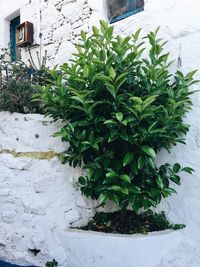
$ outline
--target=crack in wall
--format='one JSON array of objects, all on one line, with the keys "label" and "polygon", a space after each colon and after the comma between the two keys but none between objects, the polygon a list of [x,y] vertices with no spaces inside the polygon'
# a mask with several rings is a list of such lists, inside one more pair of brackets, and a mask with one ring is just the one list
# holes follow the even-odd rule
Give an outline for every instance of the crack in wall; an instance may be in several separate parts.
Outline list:
[{"label": "crack in wall", "polygon": [[40,152],[18,152],[6,149],[0,149],[0,154],[9,154],[16,158],[24,158],[22,157],[28,158],[42,160],[49,160],[55,157],[58,157],[62,154],[54,151]]}]

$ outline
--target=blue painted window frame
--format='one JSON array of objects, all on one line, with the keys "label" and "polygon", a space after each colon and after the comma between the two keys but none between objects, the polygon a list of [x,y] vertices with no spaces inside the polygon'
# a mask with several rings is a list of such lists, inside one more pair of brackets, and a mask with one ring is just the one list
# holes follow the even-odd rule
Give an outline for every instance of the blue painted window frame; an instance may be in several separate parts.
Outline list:
[{"label": "blue painted window frame", "polygon": [[[122,0],[121,3],[121,7],[119,8],[126,8],[127,10],[127,11],[117,16],[113,17],[111,17],[111,10],[109,10],[109,3],[108,6],[108,11],[110,22],[111,23],[113,23],[126,18],[144,10],[144,0],[127,0],[126,2]],[[121,0],[112,0],[114,1],[119,2],[118,5],[120,5],[120,1]],[[109,0],[106,1],[109,2]]]},{"label": "blue painted window frame", "polygon": [[12,61],[16,61],[17,57],[17,53],[16,38],[16,30],[17,28],[20,24],[20,16],[19,16],[14,19],[10,21],[10,45],[11,59]]}]

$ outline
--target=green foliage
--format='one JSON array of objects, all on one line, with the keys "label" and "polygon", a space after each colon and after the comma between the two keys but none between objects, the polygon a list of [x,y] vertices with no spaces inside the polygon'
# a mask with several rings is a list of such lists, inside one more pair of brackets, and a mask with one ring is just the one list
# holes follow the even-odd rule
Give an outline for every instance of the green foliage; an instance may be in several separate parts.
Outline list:
[{"label": "green foliage", "polygon": [[0,110],[8,111],[12,112],[29,113],[41,113],[41,106],[37,105],[39,104],[31,101],[33,96],[37,91],[36,87],[38,83],[39,84],[44,84],[45,77],[47,77],[45,70],[35,70],[33,77],[31,79],[30,73],[30,69],[21,61],[14,62],[10,62],[8,51],[0,51]]},{"label": "green foliage", "polygon": [[48,267],[54,267],[58,266],[58,263],[54,258],[53,261],[49,262],[47,262],[45,266]]},{"label": "green foliage", "polygon": [[80,228],[80,229],[94,231],[110,233],[133,234],[139,233],[146,234],[149,232],[170,229],[177,230],[182,229],[186,226],[182,224],[173,224],[169,223],[166,217],[164,212],[159,213],[155,213],[150,210],[144,212],[136,215],[133,211],[128,210],[126,213],[126,223],[121,225],[121,218],[120,220],[121,215],[119,211],[115,212],[106,213],[102,212],[97,212],[87,225]]},{"label": "green foliage", "polygon": [[196,71],[192,71],[185,75],[178,70],[175,74],[169,73],[169,68],[172,63],[169,59],[169,54],[164,51],[165,43],[162,39],[157,37],[158,31],[152,32],[140,40],[140,29],[131,36],[123,37],[113,35],[113,27],[109,27],[106,22],[101,21],[100,29],[93,27],[93,34],[88,38],[84,32],[81,33],[81,41],[77,48],[77,52],[69,64],[61,65],[59,72],[56,67],[50,72],[53,80],[45,87],[40,87],[35,99],[45,103],[45,112],[56,120],[62,119],[66,124],[57,135],[61,136],[63,142],[69,142],[70,145],[63,160],[74,167],[78,165],[87,170],[87,175],[80,177],[79,181],[82,192],[88,197],[99,200],[102,205],[108,200],[113,200],[123,211],[130,205],[136,213],[142,208],[147,209],[152,206],[157,206],[161,200],[176,192],[172,184],[181,184],[180,172],[192,173],[192,169],[188,167],[183,168],[177,162],[172,166],[167,163],[159,167],[156,163],[156,156],[159,150],[164,148],[168,150],[178,143],[185,143],[185,136],[190,126],[184,123],[184,119],[192,104],[190,97],[192,93],[188,88],[196,82],[193,78]]}]

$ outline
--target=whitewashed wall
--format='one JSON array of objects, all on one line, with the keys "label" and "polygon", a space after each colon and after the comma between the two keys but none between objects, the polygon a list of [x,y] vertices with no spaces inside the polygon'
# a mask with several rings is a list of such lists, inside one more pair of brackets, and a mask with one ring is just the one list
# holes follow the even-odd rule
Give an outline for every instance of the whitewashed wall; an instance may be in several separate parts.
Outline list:
[{"label": "whitewashed wall", "polygon": [[8,46],[8,44],[10,41],[10,28],[9,30],[10,22],[11,20],[20,15],[20,10],[27,2],[27,0],[22,0],[18,1],[14,0],[4,1],[5,0],[0,0],[0,48],[4,48]]},{"label": "whitewashed wall", "polygon": [[[81,267],[81,246],[85,246],[87,252],[87,242],[91,240],[86,238],[84,243],[74,241],[77,245],[77,254],[73,248],[71,255],[69,245],[60,234],[72,221],[81,219],[82,214],[89,216],[92,210],[86,208],[90,206],[71,185],[80,172],[60,164],[56,157],[49,160],[38,160],[22,156],[17,158],[7,151],[15,149],[19,152],[48,151],[52,150],[59,151],[63,149],[58,140],[47,139],[48,133],[54,132],[55,127],[48,122],[46,127],[41,117],[15,115],[10,117],[5,113],[0,113],[0,141],[4,153],[0,154],[0,177],[1,181],[0,198],[1,205],[0,216],[0,258],[5,258],[25,264],[24,259],[28,262],[44,266],[45,259],[56,258],[64,267]],[[178,193],[162,203],[162,207],[166,210],[168,217],[174,222],[187,224],[186,229],[182,231],[178,239],[169,238],[168,242],[172,242],[166,253],[156,254],[156,261],[151,261],[151,253],[146,251],[144,256],[149,259],[149,265],[141,265],[145,262],[136,256],[132,267],[200,267],[200,233],[199,229],[200,223],[200,199],[199,195],[200,187],[200,128],[199,124],[200,112],[200,94],[196,93],[193,97],[194,106],[186,121],[191,124],[191,129],[187,137],[187,146],[179,145],[169,154],[163,151],[158,158],[158,162],[179,162],[184,165],[193,167],[196,171],[192,176],[184,175],[182,185],[177,188]],[[182,62],[181,71],[186,72],[192,69],[200,69],[200,22],[199,18],[200,6],[199,0],[145,0],[145,11],[114,24],[116,28],[116,32],[122,34],[130,34],[141,26],[145,34],[161,25],[160,35],[169,41],[167,48],[171,53],[172,58],[176,60],[172,69],[177,69],[177,60],[180,55]],[[105,18],[105,8],[103,0],[73,1],[56,0],[42,1],[33,0],[21,9],[21,19],[34,22],[36,28],[36,43],[41,43],[41,53],[48,49],[48,64],[61,63],[69,59],[81,29],[89,30],[93,24],[98,24],[99,18]],[[101,267],[106,266],[112,267],[111,262],[117,267],[122,267],[115,264],[115,253],[112,253],[109,263],[103,260],[94,262],[93,266]],[[35,258],[27,248],[36,248],[42,250]],[[159,242],[151,248],[159,251]],[[28,53],[22,52],[24,59],[28,60]],[[42,10],[42,19],[40,22],[38,10]],[[43,34],[41,40],[37,38],[38,32]],[[79,257],[76,262],[71,259],[74,255]],[[98,257],[102,259],[103,246]],[[144,243],[140,240],[141,251]],[[40,138],[35,138],[35,134],[39,134]],[[200,72],[196,77],[200,80]],[[27,122],[29,126],[21,126]],[[28,123],[24,118],[28,117]],[[84,267],[90,267],[85,263]],[[33,49],[33,54],[37,51]]]},{"label": "whitewashed wall", "polygon": [[[52,123],[51,119],[45,118],[41,115],[24,115],[15,113],[11,115],[7,112],[0,112],[0,215],[0,259],[22,264],[29,263],[33,263],[39,266],[44,266],[46,261],[56,258],[60,262],[64,261],[66,257],[63,247],[61,245],[56,233],[57,229],[64,229],[76,222],[76,224],[83,221],[87,221],[87,216],[91,216],[90,204],[81,197],[79,192],[76,188],[75,184],[82,171],[80,170],[71,168],[67,165],[62,165],[55,153],[61,153],[66,147],[58,139],[50,136],[60,129],[60,125]],[[34,249],[41,250],[37,257],[29,249]]]}]

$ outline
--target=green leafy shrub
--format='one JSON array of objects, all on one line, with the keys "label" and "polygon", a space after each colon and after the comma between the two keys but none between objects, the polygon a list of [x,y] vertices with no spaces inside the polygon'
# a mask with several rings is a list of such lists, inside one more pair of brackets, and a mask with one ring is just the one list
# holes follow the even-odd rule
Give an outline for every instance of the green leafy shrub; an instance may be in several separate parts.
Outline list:
[{"label": "green leafy shrub", "polygon": [[196,82],[193,78],[196,71],[192,71],[185,75],[179,71],[174,74],[170,73],[169,68],[172,63],[169,59],[169,54],[164,51],[165,42],[157,36],[159,31],[151,32],[140,40],[140,28],[131,36],[123,37],[113,35],[113,27],[109,27],[107,23],[101,20],[101,29],[93,27],[93,33],[89,38],[82,30],[80,43],[77,47],[77,52],[69,64],[61,65],[59,72],[56,67],[50,72],[53,81],[45,87],[40,87],[38,93],[35,98],[45,103],[45,113],[56,120],[61,119],[67,123],[57,135],[61,135],[62,141],[69,142],[70,146],[64,157],[64,161],[75,167],[80,166],[87,170],[87,175],[79,178],[82,193],[94,199],[98,199],[102,205],[108,200],[112,200],[124,212],[130,205],[136,214],[141,208],[146,209],[157,206],[161,200],[176,192],[172,185],[181,183],[180,172],[192,173],[192,169],[188,167],[183,167],[176,163],[172,166],[167,163],[159,167],[156,163],[156,156],[159,150],[164,148],[169,150],[178,143],[185,143],[185,136],[190,126],[184,123],[184,117],[191,108],[192,103],[189,96],[194,92],[189,92],[189,87]]},{"label": "green leafy shrub", "polygon": [[6,51],[1,51],[0,56],[0,110],[8,111],[12,112],[29,113],[41,113],[41,106],[36,103],[31,101],[33,96],[37,90],[36,88],[37,84],[44,84],[45,79],[47,76],[45,69],[35,70],[33,75],[31,75],[30,71],[34,71],[32,70],[25,65],[25,63],[21,61],[14,62],[10,62],[9,57],[9,53],[5,50]]},{"label": "green leafy shrub", "polygon": [[155,213],[150,210],[144,212],[139,214],[136,214],[128,209],[125,216],[126,218],[125,224],[121,224],[121,214],[119,211],[106,213],[102,212],[97,212],[91,220],[86,226],[80,227],[80,229],[85,230],[103,232],[110,233],[133,234],[138,233],[147,234],[148,232],[159,231],[168,229],[177,230],[183,229],[186,226],[182,224],[173,224],[169,223],[164,212],[159,213]]}]

